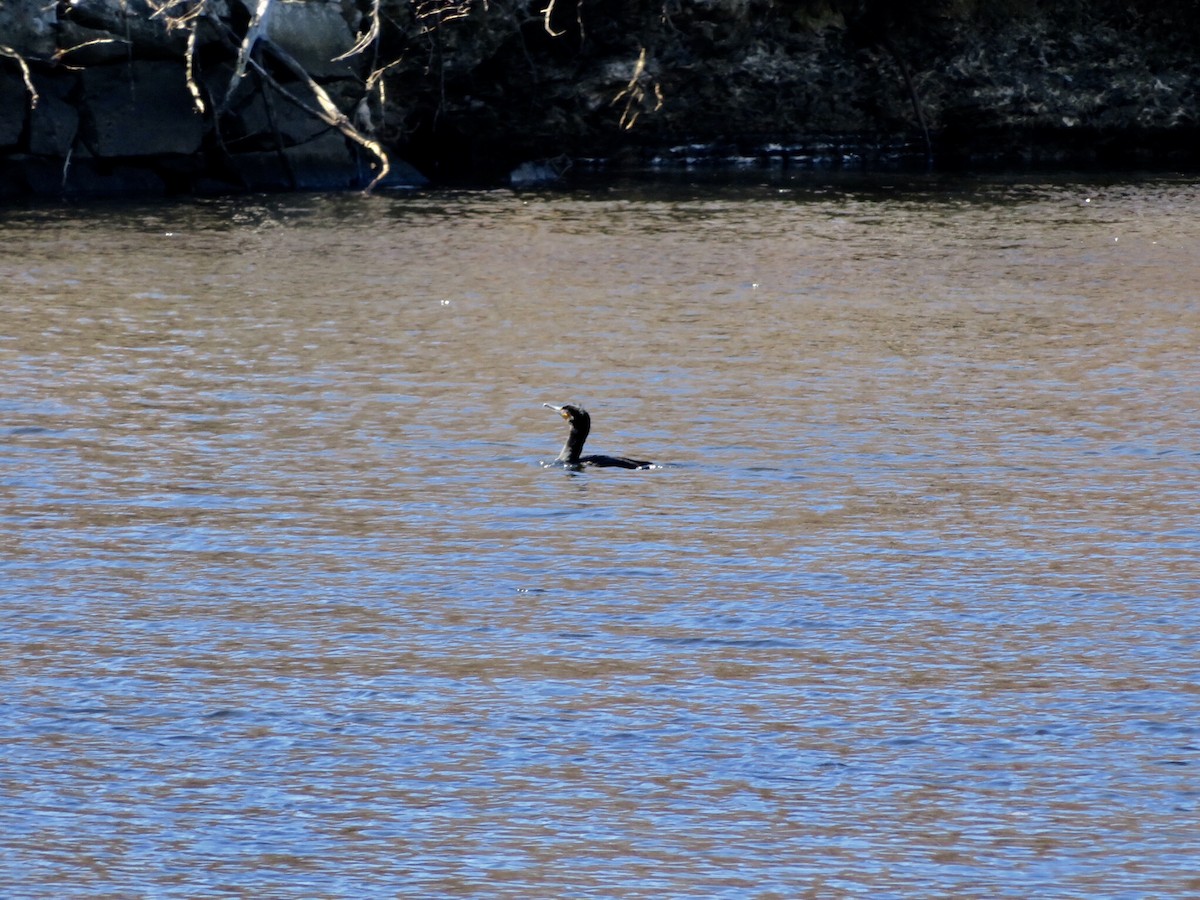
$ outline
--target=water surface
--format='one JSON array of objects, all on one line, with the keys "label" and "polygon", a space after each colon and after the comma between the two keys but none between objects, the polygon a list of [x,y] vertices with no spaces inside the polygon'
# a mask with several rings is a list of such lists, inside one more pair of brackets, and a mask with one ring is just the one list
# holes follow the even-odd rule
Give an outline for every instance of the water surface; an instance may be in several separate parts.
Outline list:
[{"label": "water surface", "polygon": [[[400,197],[310,196],[6,211],[0,219],[0,366],[0,882],[21,897],[1032,897],[1182,896],[1199,891],[1200,654],[1195,638],[1200,599],[1200,360],[1200,188],[1182,179],[1125,182],[617,185],[565,194],[437,193]],[[570,400],[592,411],[590,450],[654,459],[663,469],[571,472],[545,467],[565,438],[563,422],[540,404]]]}]

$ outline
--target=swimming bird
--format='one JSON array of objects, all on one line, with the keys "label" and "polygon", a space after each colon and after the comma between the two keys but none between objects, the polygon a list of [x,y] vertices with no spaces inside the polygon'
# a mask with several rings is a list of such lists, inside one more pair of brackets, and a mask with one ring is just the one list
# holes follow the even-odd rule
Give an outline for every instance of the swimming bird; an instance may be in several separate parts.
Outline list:
[{"label": "swimming bird", "polygon": [[577,469],[587,466],[594,467],[614,467],[630,469],[647,469],[654,468],[654,463],[622,457],[599,455],[580,456],[591,427],[591,419],[589,413],[581,407],[569,404],[558,406],[545,402],[544,407],[556,410],[570,425],[569,434],[561,452],[554,462],[565,467]]}]

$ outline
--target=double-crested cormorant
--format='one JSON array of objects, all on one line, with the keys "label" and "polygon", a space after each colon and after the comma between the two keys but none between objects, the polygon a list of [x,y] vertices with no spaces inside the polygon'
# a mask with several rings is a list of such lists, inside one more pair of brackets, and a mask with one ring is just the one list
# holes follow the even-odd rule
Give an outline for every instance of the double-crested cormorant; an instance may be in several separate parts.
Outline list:
[{"label": "double-crested cormorant", "polygon": [[557,411],[570,425],[570,431],[562,450],[554,463],[570,468],[593,467],[616,467],[630,469],[647,469],[654,468],[654,463],[622,457],[599,455],[581,456],[582,449],[590,431],[591,421],[589,413],[580,407],[572,405],[555,406],[546,402],[545,407]]}]

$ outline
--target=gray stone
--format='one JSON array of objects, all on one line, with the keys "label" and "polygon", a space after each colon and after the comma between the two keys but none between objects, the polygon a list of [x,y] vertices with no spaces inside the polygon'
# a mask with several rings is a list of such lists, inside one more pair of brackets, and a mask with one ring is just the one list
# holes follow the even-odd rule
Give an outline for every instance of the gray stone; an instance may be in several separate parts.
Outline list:
[{"label": "gray stone", "polygon": [[349,50],[355,45],[355,36],[344,16],[342,2],[313,2],[309,0],[274,0],[266,28],[268,38],[300,63],[309,74],[315,77],[346,77],[355,74],[363,64],[360,56],[337,62],[332,61]]},{"label": "gray stone", "polygon": [[186,85],[184,68],[176,62],[138,62],[126,65],[95,67],[84,70],[82,74],[85,115],[84,136],[91,150],[99,157],[123,157],[165,154],[189,154],[198,151],[205,129],[204,119],[196,110]]}]

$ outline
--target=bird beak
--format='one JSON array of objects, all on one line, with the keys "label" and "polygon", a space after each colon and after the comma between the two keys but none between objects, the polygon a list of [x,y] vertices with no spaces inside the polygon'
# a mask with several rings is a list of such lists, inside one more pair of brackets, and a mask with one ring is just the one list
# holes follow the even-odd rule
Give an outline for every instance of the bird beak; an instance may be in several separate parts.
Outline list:
[{"label": "bird beak", "polygon": [[545,408],[549,408],[553,410],[561,412],[562,408],[561,406],[556,406],[552,404],[548,403],[544,403],[543,405]]}]

